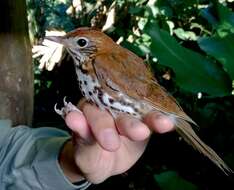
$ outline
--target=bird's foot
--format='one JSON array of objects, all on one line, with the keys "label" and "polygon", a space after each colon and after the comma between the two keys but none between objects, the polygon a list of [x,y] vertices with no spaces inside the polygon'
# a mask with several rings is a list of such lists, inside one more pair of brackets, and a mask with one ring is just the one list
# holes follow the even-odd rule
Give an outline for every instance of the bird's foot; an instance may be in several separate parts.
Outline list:
[{"label": "bird's foot", "polygon": [[63,101],[64,105],[65,106],[60,109],[57,108],[57,104],[55,104],[54,108],[55,112],[63,118],[65,118],[67,114],[68,114],[72,111],[76,111],[81,113],[83,114],[81,110],[80,110],[74,105],[70,102],[68,102],[66,101],[66,97],[64,97]]}]

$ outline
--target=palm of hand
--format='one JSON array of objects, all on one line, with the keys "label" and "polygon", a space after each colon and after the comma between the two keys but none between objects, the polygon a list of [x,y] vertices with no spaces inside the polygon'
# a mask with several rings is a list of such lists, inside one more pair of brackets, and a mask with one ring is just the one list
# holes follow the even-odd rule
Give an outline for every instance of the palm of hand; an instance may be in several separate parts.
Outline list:
[{"label": "palm of hand", "polygon": [[120,174],[126,171],[135,164],[135,163],[140,157],[143,153],[147,144],[148,140],[147,139],[143,141],[135,142],[126,137],[122,136],[120,138],[120,144],[119,148],[115,151],[109,151],[102,148],[97,142],[92,144],[87,145],[87,144],[80,143],[76,150],[75,156],[75,160],[77,164],[80,168],[84,175],[87,180],[93,183],[99,183],[103,181],[107,178],[114,175]]}]

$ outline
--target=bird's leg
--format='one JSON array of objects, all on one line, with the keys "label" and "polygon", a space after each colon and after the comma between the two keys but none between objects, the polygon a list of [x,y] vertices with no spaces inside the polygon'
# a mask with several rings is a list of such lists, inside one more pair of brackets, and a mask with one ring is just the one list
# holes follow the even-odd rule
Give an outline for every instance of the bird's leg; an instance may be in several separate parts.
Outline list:
[{"label": "bird's leg", "polygon": [[54,108],[55,112],[59,115],[64,119],[66,116],[68,114],[72,111],[77,111],[83,114],[81,110],[80,110],[74,105],[70,102],[68,102],[66,101],[66,97],[64,97],[63,101],[64,105],[65,106],[60,109],[57,108],[57,104],[55,104]]}]

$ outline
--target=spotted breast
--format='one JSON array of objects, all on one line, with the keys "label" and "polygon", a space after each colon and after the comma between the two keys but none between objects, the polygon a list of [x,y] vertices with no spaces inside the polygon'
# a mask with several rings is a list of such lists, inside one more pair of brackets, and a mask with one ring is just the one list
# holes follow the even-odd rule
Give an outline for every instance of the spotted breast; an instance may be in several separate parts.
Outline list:
[{"label": "spotted breast", "polygon": [[117,86],[116,86],[109,81],[109,83],[107,79],[107,84],[117,93],[113,96],[103,89],[97,78],[93,73],[94,73],[92,69],[87,69],[93,67],[88,67],[84,68],[83,65],[78,65],[77,63],[76,69],[77,77],[80,89],[82,94],[87,100],[92,102],[96,104],[100,109],[105,110],[105,109],[109,111],[115,119],[120,113],[126,113],[134,116],[140,119],[142,118],[142,114],[143,114],[140,110],[141,107],[146,107],[140,102],[136,102],[134,99],[119,91]]}]

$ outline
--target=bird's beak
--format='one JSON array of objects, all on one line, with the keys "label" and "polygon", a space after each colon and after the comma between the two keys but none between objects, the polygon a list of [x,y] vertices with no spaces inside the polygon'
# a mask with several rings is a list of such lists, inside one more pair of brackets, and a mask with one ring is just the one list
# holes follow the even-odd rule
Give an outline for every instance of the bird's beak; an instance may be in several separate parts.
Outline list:
[{"label": "bird's beak", "polygon": [[64,45],[66,45],[65,38],[62,36],[46,36],[45,39],[48,40],[58,43]]}]

